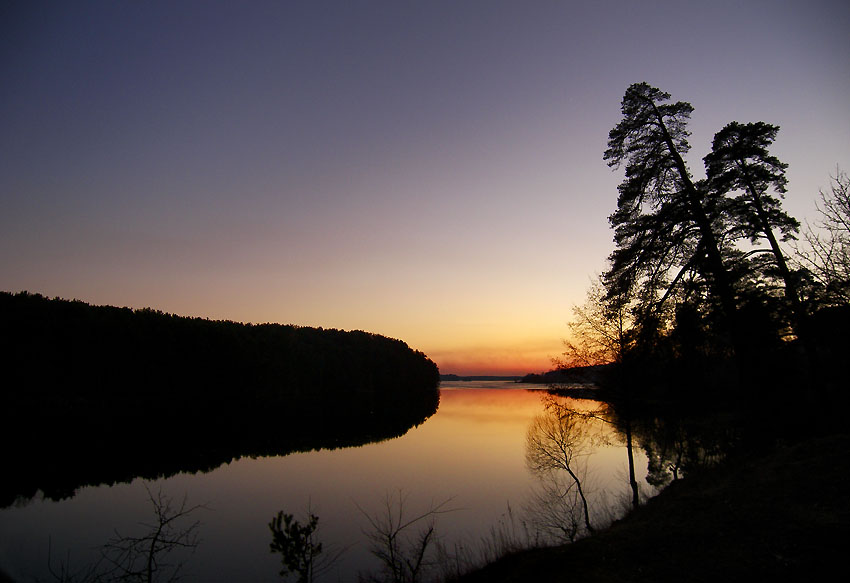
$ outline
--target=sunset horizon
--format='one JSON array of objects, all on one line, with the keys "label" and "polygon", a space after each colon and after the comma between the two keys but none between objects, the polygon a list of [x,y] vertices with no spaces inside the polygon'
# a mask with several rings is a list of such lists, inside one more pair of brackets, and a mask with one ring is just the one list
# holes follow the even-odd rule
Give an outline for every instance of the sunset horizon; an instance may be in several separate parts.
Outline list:
[{"label": "sunset horizon", "polygon": [[721,2],[703,6],[664,2],[646,8],[623,2],[602,6],[547,1],[531,6],[513,2],[342,5],[263,2],[238,8],[222,3],[156,3],[140,8],[110,2],[46,7],[13,4],[4,9],[1,66],[7,88],[0,105],[4,134],[0,141],[0,290],[24,290],[101,305],[147,307],[185,316],[368,331],[400,339],[431,357],[444,372],[518,375],[551,369],[570,334],[568,324],[614,247],[607,217],[615,210],[621,174],[602,159],[608,133],[618,119],[624,90],[643,80],[693,105],[688,167],[699,179],[714,134],[730,121],[763,121],[780,126],[774,150],[789,167],[785,208],[802,222],[816,220],[815,200],[837,169],[850,163],[850,124],[846,111],[848,57],[847,10],[830,3]]},{"label": "sunset horizon", "polygon": [[35,290],[0,290],[0,292],[37,295],[50,299],[77,301],[94,306],[125,308],[135,311],[144,310],[152,310],[175,316],[217,321],[233,322],[239,324],[259,325],[268,324],[314,328],[335,329],[345,331],[360,331],[382,335],[405,342],[412,349],[422,352],[437,364],[441,374],[463,376],[508,376],[521,377],[527,374],[540,373],[556,368],[552,360],[557,355],[551,355],[538,342],[525,346],[466,347],[432,352],[410,343],[406,339],[364,328],[353,328],[349,329],[327,325],[321,326],[304,323],[278,322],[260,319],[250,320],[241,320],[225,317],[212,318],[199,314],[185,314],[167,311],[154,306],[131,306],[88,302],[85,298],[52,296]]}]

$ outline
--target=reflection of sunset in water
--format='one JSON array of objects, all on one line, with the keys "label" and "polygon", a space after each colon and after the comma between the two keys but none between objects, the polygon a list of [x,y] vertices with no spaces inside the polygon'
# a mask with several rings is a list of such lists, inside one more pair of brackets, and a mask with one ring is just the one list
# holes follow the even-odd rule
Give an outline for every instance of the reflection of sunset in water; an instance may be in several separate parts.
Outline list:
[{"label": "reflection of sunset in water", "polygon": [[[470,422],[497,423],[506,423],[527,421],[528,417],[540,411],[541,391],[527,390],[520,384],[512,384],[518,388],[498,389],[477,388],[477,386],[441,387],[440,410],[440,417],[461,417]],[[463,389],[477,389],[472,391]]]},{"label": "reflection of sunset in water", "polygon": [[[400,438],[353,448],[314,451],[281,456],[236,460],[209,473],[179,474],[150,485],[180,499],[186,492],[191,503],[208,503],[216,511],[203,514],[203,542],[190,561],[192,577],[207,581],[252,580],[274,581],[280,565],[268,551],[268,522],[278,510],[299,514],[309,505],[320,518],[323,542],[352,548],[345,554],[342,573],[353,573],[371,566],[372,558],[362,540],[363,517],[356,506],[376,513],[387,494],[405,492],[410,515],[449,498],[453,512],[439,516],[437,530],[447,543],[478,544],[510,507],[519,516],[537,479],[526,468],[526,434],[534,417],[543,413],[545,392],[528,390],[512,382],[443,383],[439,412]],[[36,502],[24,508],[11,508],[0,511],[0,529],[16,533],[16,562],[43,567],[39,552],[46,546],[46,533],[51,533],[53,549],[71,549],[81,562],[88,551],[111,536],[113,530],[148,520],[147,494],[140,479],[130,484],[84,489],[73,498],[59,503]],[[599,447],[590,459],[589,491],[607,489],[616,496],[626,491],[626,455],[618,440],[614,447]],[[645,475],[646,459],[638,454],[637,467]],[[597,403],[577,400],[576,407],[595,408]],[[342,574],[342,581],[357,580]],[[600,422],[601,431],[611,431]]]}]

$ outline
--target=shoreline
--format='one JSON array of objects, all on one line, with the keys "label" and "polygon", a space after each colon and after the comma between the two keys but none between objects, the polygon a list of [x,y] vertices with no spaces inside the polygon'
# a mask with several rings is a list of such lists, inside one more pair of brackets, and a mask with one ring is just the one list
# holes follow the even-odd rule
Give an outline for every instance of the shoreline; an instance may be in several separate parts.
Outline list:
[{"label": "shoreline", "polygon": [[780,446],[766,454],[731,460],[715,468],[676,481],[634,511],[601,532],[568,545],[524,550],[504,557],[458,579],[463,583],[538,581],[708,581],[747,580],[765,577],[781,581],[817,580],[834,571],[844,553],[843,542],[850,533],[850,502],[843,492],[843,484],[850,472],[846,452],[850,446],[850,435],[840,434],[834,436],[813,438],[786,447]]}]

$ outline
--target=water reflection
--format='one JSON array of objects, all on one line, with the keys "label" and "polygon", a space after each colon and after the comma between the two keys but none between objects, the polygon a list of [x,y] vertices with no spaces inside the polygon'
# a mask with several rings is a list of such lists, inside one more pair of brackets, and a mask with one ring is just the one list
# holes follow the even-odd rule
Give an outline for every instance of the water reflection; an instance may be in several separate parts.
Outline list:
[{"label": "water reflection", "polygon": [[[588,534],[594,532],[590,519],[589,504],[582,483],[586,486],[588,458],[601,433],[595,417],[577,410],[557,397],[548,396],[543,400],[544,412],[536,416],[529,427],[526,438],[526,457],[529,469],[540,477],[543,485],[535,496],[536,515],[540,525],[572,542],[580,533],[581,523]],[[563,473],[569,478],[564,480]]]},{"label": "water reflection", "polygon": [[[186,491],[191,501],[208,502],[214,511],[204,513],[200,544],[183,571],[186,579],[209,581],[276,581],[281,567],[280,556],[269,553],[269,521],[278,511],[291,512],[306,523],[299,510],[307,508],[319,518],[323,544],[346,550],[324,581],[356,581],[359,573],[380,573],[380,562],[376,560],[363,533],[370,529],[362,511],[377,517],[386,505],[386,495],[403,490],[411,518],[450,498],[452,512],[438,516],[433,529],[457,571],[481,557],[482,546],[507,548],[521,538],[535,542],[536,529],[524,530],[528,520],[526,508],[540,481],[526,466],[526,436],[535,416],[545,413],[543,392],[518,389],[510,382],[496,388],[471,390],[443,385],[439,412],[402,437],[360,447],[295,453],[289,455],[238,459],[207,473],[180,473],[148,483],[140,480],[108,487],[82,487],[74,498],[58,502],[36,500],[27,506],[0,509],[0,564],[23,580],[51,578],[45,571],[49,539],[54,553],[71,553],[75,565],[98,559],[92,552],[110,538],[117,527],[121,531],[151,520],[146,488],[178,495]],[[589,502],[591,525],[601,524],[605,497],[615,500],[628,490],[627,467],[623,444],[612,424],[590,419],[587,423],[594,437],[587,460],[587,475],[581,483]],[[571,402],[578,411],[589,411],[597,405],[584,401]],[[636,467],[645,469],[647,460],[640,451],[636,453]]]},{"label": "water reflection", "polygon": [[635,419],[633,423],[635,428],[636,438],[645,452],[648,466],[647,482],[656,487],[662,487],[686,474],[717,465],[739,446],[740,437],[733,424],[710,417],[679,415],[668,415],[663,417],[649,416]]},{"label": "water reflection", "polygon": [[[423,391],[414,391],[398,386],[401,402],[375,404],[373,400],[350,396],[345,399],[328,400],[319,407],[290,406],[273,408],[248,415],[233,412],[231,416],[211,419],[149,419],[144,425],[132,424],[118,429],[105,421],[80,424],[68,419],[67,426],[54,426],[49,433],[28,431],[24,440],[22,428],[17,430],[17,439],[6,439],[2,448],[7,472],[0,486],[0,507],[20,504],[39,495],[54,500],[70,498],[83,486],[129,482],[137,478],[155,480],[185,472],[209,472],[240,458],[283,455],[320,449],[332,449],[368,444],[404,435],[410,428],[422,423],[437,410],[440,395],[436,387]],[[12,428],[4,427],[2,432],[13,432]]]}]

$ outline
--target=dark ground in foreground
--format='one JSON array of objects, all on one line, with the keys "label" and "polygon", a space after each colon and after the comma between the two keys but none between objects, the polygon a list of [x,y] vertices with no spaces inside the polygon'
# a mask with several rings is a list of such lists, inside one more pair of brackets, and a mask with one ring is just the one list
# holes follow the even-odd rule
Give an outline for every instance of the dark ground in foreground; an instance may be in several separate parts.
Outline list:
[{"label": "dark ground in foreground", "polygon": [[638,510],[597,535],[563,547],[524,551],[504,558],[461,579],[466,582],[568,581],[572,582],[683,581],[802,581],[833,580],[836,572],[846,571],[847,542],[850,538],[850,496],[847,491],[850,478],[850,436],[839,435],[778,448],[771,454],[729,464],[675,483]]}]

